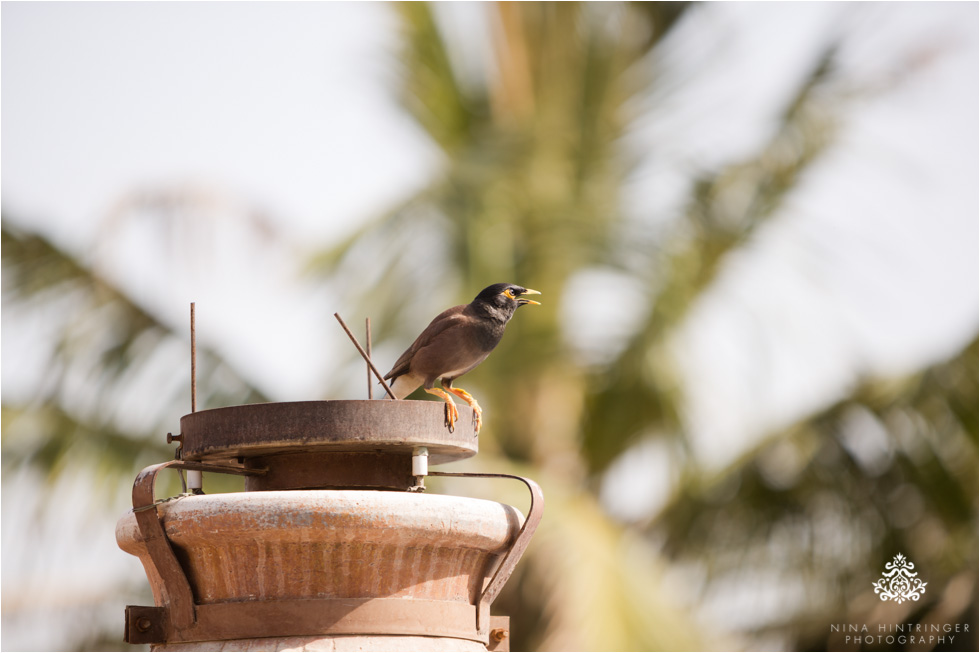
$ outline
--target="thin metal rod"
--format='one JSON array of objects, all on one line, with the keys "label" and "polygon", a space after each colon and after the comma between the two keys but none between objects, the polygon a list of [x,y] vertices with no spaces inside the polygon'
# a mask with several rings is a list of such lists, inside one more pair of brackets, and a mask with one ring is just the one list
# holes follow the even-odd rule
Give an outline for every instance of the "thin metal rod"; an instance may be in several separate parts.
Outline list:
[{"label": "thin metal rod", "polygon": [[[191,363],[191,407],[192,413],[196,412],[196,392],[197,388],[196,379],[196,336],[195,303],[191,301],[190,308]],[[202,472],[198,470],[190,471],[189,469],[186,473],[186,484],[184,478],[184,471],[180,469],[179,474],[181,479],[182,487],[186,493],[188,490],[193,494],[203,494],[203,479]]]},{"label": "thin metal rod", "polygon": [[[365,318],[366,342],[366,353],[369,359],[371,355],[372,342],[370,317]],[[373,389],[372,376],[370,366],[367,367],[367,378],[368,398],[369,400],[373,399]]]},{"label": "thin metal rod", "polygon": [[387,383],[385,381],[382,374],[378,370],[344,321],[337,312],[333,314],[336,318],[370,368],[376,376],[388,395],[393,399],[397,399]]},{"label": "thin metal rod", "polygon": [[192,412],[196,412],[196,338],[195,315],[195,302],[190,302],[190,326],[191,348],[191,396]]}]

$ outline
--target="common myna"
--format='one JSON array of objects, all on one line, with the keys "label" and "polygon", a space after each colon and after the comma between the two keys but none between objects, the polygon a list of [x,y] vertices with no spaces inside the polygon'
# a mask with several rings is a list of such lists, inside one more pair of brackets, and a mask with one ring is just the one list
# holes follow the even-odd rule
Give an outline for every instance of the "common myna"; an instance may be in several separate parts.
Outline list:
[{"label": "common myna", "polygon": [[[456,395],[468,403],[474,412],[477,433],[482,425],[482,411],[476,400],[466,391],[452,386],[453,381],[481,363],[501,340],[506,326],[519,306],[540,303],[521,297],[541,293],[514,284],[497,283],[482,290],[471,303],[450,308],[438,315],[400,357],[384,378],[392,380],[390,386],[397,399],[405,398],[421,385],[426,392],[441,397],[446,403],[447,421],[451,430],[459,416],[456,406],[448,392]],[[440,378],[442,383],[442,389],[433,386]]]}]

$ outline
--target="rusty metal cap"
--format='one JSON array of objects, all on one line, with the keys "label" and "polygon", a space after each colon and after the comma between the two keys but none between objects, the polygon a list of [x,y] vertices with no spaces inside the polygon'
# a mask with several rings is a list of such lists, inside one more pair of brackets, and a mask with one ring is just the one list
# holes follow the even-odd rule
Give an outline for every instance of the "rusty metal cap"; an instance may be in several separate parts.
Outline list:
[{"label": "rusty metal cap", "polygon": [[478,452],[478,439],[474,430],[471,408],[459,404],[459,417],[452,432],[446,424],[444,403],[432,401],[384,400],[333,400],[242,405],[195,412],[185,415],[180,420],[184,460],[197,461],[222,460],[291,453],[352,453],[362,452],[411,454],[417,447],[427,447],[431,465],[467,459]]}]

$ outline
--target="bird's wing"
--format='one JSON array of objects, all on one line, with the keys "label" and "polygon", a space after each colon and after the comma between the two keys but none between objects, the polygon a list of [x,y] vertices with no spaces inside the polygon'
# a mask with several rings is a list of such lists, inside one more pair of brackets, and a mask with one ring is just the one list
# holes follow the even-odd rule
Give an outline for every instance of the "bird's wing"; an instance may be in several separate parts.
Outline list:
[{"label": "bird's wing", "polygon": [[439,331],[433,330],[429,338],[412,353],[410,368],[412,373],[419,375],[428,383],[437,379],[454,379],[471,370],[484,360],[493,348],[493,344],[487,341],[487,325],[481,320],[463,312],[446,319],[450,327]]},{"label": "bird's wing", "polygon": [[416,339],[410,347],[401,355],[392,368],[383,378],[392,379],[407,373],[410,367],[411,361],[416,352],[426,346],[446,329],[464,319],[463,312],[467,305],[459,305],[446,310],[435,317]]}]

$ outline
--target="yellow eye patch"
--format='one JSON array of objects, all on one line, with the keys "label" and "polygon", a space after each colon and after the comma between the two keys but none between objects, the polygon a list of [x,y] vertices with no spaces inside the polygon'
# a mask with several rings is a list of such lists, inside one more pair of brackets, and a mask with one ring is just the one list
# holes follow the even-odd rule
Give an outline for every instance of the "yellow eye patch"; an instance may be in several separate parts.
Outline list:
[{"label": "yellow eye patch", "polygon": [[511,299],[516,299],[516,296],[513,291],[509,288],[508,288],[503,291],[504,295]]}]

